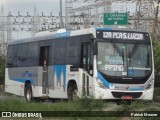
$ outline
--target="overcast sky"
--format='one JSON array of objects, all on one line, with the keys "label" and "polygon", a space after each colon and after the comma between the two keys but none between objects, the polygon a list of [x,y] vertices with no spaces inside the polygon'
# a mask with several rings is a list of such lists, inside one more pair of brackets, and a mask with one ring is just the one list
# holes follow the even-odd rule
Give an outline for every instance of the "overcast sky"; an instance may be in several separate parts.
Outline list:
[{"label": "overcast sky", "polygon": [[[0,0],[0,8],[2,5],[4,9],[4,13],[7,14],[8,14],[9,10],[13,15],[17,15],[18,10],[22,15],[25,15],[28,11],[32,16],[34,9],[34,5],[37,9],[39,14],[42,14],[40,13],[44,12],[44,15],[50,15],[50,13],[51,11],[53,15],[58,16],[59,14],[60,9],[60,5],[59,5],[60,0]],[[135,11],[135,3],[134,5],[132,4],[125,4],[125,3],[123,4],[113,4],[112,6],[112,10],[115,11],[119,11],[123,12],[126,11],[126,5],[127,5],[127,9],[131,11]],[[65,12],[65,0],[62,0],[63,6],[63,16]],[[122,8],[123,6],[123,10]]]},{"label": "overcast sky", "polygon": [[[52,12],[52,15],[57,16],[59,15],[60,7],[60,0],[0,0],[0,8],[3,6],[5,16],[6,14],[7,16],[10,11],[12,15],[17,15],[19,10],[21,15],[26,15],[28,11],[29,13],[29,15],[33,15],[34,7],[34,6],[36,7],[39,14],[40,16],[43,11],[44,16],[45,15],[50,15],[50,12]],[[117,4],[112,4],[111,9],[112,7],[112,12],[117,11],[121,12],[125,12],[129,10],[129,11],[134,12],[135,10],[135,4],[119,4],[115,3]],[[63,17],[65,14],[65,0],[62,0],[63,6]],[[19,36],[18,31],[14,36],[18,36],[15,38],[19,38]],[[82,4],[77,4],[78,6],[82,6]],[[26,34],[25,36],[22,37],[26,37]],[[75,5],[74,7],[76,7]],[[1,12],[1,9],[0,10]]]},{"label": "overcast sky", "polygon": [[[5,15],[6,13],[7,15],[8,11],[12,11],[10,12],[14,15],[18,14],[17,13],[18,10],[21,14],[26,14],[27,10],[30,14],[33,14],[33,9],[35,5],[38,11],[38,13],[44,12],[44,14],[49,15],[51,11],[53,14],[54,15],[59,15],[59,10],[60,6],[59,8],[60,4],[59,6],[59,0],[0,0],[0,6],[4,5],[3,6]],[[63,4],[63,12],[64,14],[64,10],[65,6],[64,7],[65,0],[62,0]]]},{"label": "overcast sky", "polygon": [[[8,15],[8,14],[10,11],[12,15],[17,15],[19,10],[21,15],[26,15],[28,11],[29,13],[29,15],[33,15],[34,7],[34,5],[37,9],[40,16],[43,11],[44,16],[45,15],[50,15],[50,12],[52,12],[52,15],[57,16],[59,15],[60,7],[60,0],[0,0],[0,12],[1,10],[2,5],[4,10],[4,15]],[[31,33],[27,32],[23,32],[19,31],[21,32],[12,32],[12,35],[13,39],[17,39],[26,38],[31,36]],[[65,0],[62,0],[63,6],[63,15],[64,17],[65,9]]]},{"label": "overcast sky", "polygon": [[[0,0],[0,8],[3,4],[5,14],[9,12],[7,11],[11,11],[11,13],[15,15],[18,11],[22,14],[26,14],[27,10],[30,14],[33,14],[33,9],[35,5],[38,11],[38,13],[44,12],[44,14],[48,14],[49,16],[50,12],[53,12],[53,15],[59,15],[59,11],[60,7],[59,7],[60,5],[59,4],[60,0]],[[128,10],[132,11],[133,10],[134,12],[135,4],[126,4],[124,3],[125,4],[115,4],[117,5],[113,4],[112,7],[112,9],[116,11],[121,11],[123,6],[125,9],[127,5],[128,9]],[[63,15],[65,12],[65,0],[62,0],[63,6]]]}]

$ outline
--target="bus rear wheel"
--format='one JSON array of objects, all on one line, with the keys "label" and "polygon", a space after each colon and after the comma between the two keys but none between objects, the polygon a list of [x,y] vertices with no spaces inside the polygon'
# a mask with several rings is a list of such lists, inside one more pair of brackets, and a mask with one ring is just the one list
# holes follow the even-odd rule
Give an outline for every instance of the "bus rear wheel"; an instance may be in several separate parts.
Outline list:
[{"label": "bus rear wheel", "polygon": [[72,85],[74,84],[70,84],[68,87],[68,100],[70,101],[74,101],[78,99],[77,93],[78,91],[76,84]]},{"label": "bus rear wheel", "polygon": [[26,102],[31,102],[33,99],[32,88],[30,84],[28,85],[26,85],[25,90],[25,98]]}]

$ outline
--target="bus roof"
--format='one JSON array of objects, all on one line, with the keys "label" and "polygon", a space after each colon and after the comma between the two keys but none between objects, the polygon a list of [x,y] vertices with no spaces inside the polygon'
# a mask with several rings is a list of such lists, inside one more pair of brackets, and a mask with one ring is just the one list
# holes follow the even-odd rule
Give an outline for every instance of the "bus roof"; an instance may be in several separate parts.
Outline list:
[{"label": "bus roof", "polygon": [[9,41],[8,45],[17,44],[25,43],[29,42],[33,42],[37,41],[46,40],[60,38],[68,38],[72,36],[76,36],[88,34],[92,34],[95,38],[96,36],[95,31],[100,30],[116,30],[125,31],[140,32],[145,32],[141,30],[126,29],[118,28],[114,29],[116,28],[87,28],[89,29],[73,30],[67,31],[61,30],[63,31],[59,30],[55,32],[43,32],[36,34],[38,35],[32,38],[28,38],[22,39],[17,40]]}]

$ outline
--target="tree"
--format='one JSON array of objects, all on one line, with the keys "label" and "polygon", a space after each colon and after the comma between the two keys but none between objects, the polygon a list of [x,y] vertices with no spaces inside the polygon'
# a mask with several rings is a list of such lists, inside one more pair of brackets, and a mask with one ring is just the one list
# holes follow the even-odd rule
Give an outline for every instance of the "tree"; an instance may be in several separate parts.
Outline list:
[{"label": "tree", "polygon": [[1,54],[0,57],[0,76],[4,76],[5,74],[5,55]]},{"label": "tree", "polygon": [[160,76],[160,42],[158,37],[154,36],[152,36],[153,52],[154,54],[154,62],[155,66],[154,64],[155,68],[155,77],[157,78],[156,81],[157,82],[159,82],[158,79]]}]

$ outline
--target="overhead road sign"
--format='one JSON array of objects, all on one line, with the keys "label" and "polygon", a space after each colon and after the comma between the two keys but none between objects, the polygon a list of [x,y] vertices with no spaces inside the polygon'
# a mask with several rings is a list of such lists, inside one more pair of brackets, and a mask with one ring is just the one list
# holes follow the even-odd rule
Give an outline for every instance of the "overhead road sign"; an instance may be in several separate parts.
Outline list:
[{"label": "overhead road sign", "polygon": [[104,13],[104,25],[127,25],[128,23],[128,13]]}]

